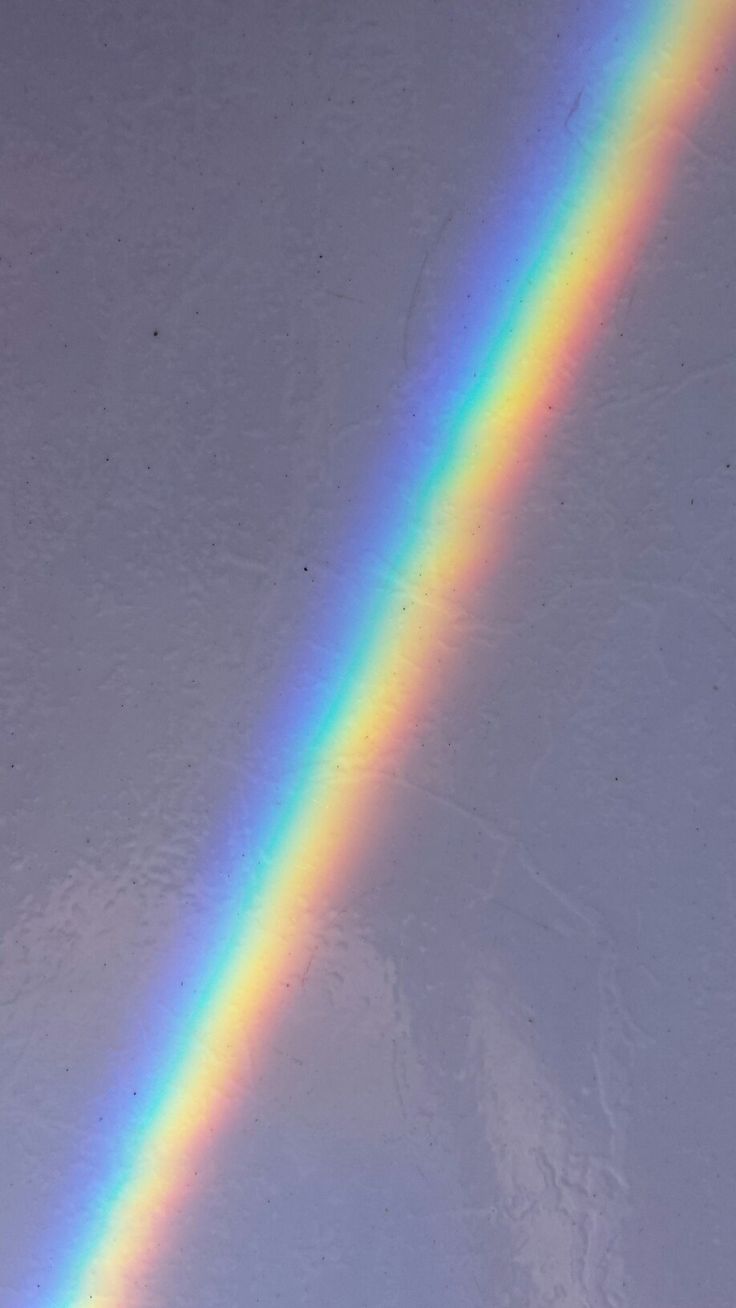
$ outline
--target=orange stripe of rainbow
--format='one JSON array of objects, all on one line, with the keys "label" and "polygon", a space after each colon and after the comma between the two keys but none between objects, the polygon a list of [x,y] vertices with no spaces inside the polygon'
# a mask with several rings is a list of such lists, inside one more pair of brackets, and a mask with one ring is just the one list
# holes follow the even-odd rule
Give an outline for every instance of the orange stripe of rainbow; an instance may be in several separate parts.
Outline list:
[{"label": "orange stripe of rainbow", "polygon": [[129,1308],[148,1300],[145,1288],[154,1265],[161,1260],[178,1213],[190,1200],[199,1163],[240,1102],[253,1051],[264,1045],[287,978],[298,966],[304,926],[364,843],[379,792],[382,762],[396,757],[437,686],[437,668],[457,604],[499,561],[503,542],[496,524],[527,474],[536,443],[549,428],[550,408],[558,409],[590,349],[602,316],[619,290],[670,179],[682,131],[705,101],[736,18],[735,0],[675,0],[655,6],[615,94],[612,115],[546,238],[523,301],[515,305],[491,364],[457,422],[447,453],[426,494],[423,525],[399,564],[390,602],[321,739],[315,760],[270,856],[261,894],[194,1018],[177,1068],[139,1140],[126,1175],[108,1196],[92,1236],[75,1259],[67,1290],[53,1299],[53,1308]]}]

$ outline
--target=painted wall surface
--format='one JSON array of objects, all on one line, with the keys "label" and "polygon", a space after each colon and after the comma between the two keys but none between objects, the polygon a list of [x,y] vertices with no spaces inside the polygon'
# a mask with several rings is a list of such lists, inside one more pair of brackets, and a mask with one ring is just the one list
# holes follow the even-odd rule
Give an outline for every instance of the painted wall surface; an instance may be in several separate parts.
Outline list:
[{"label": "painted wall surface", "polygon": [[[0,1308],[554,1308],[733,1308],[736,1293],[735,566],[736,13],[722,0],[642,4],[619,0],[155,0],[148,2],[4,0],[0,61],[0,313],[2,317],[2,810],[0,884]],[[654,129],[635,116],[649,87],[658,95]],[[497,472],[483,462],[503,410]],[[512,386],[486,391],[509,352]]]}]

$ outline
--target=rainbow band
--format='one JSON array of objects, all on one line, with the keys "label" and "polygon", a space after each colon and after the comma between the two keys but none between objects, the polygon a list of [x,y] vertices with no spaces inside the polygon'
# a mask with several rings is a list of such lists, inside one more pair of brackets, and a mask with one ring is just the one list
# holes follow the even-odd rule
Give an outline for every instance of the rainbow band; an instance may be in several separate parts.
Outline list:
[{"label": "rainbow band", "polygon": [[126,1172],[106,1193],[94,1226],[75,1252],[66,1288],[49,1301],[49,1308],[133,1308],[144,1299],[154,1265],[163,1258],[176,1217],[196,1188],[196,1173],[213,1140],[239,1106],[263,1036],[304,948],[304,926],[364,842],[372,805],[380,798],[382,765],[406,745],[430,695],[437,692],[437,663],[445,657],[455,606],[498,561],[503,543],[495,527],[526,473],[536,444],[549,430],[550,410],[559,408],[660,204],[673,168],[681,133],[704,102],[736,18],[736,0],[674,0],[653,6],[611,104],[611,111],[565,198],[546,225],[539,256],[520,296],[421,496],[419,524],[394,572],[395,582],[371,638],[322,729],[309,769],[257,876],[258,888],[242,911],[149,1120],[139,1134]]}]

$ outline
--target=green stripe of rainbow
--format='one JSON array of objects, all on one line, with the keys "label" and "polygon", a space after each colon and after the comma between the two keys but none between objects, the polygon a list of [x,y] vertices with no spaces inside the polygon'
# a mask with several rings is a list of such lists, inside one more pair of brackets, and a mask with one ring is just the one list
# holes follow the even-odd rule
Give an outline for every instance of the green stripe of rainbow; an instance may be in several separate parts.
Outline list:
[{"label": "green stripe of rainbow", "polygon": [[559,409],[656,213],[671,175],[682,132],[704,102],[734,24],[736,0],[673,0],[650,7],[614,96],[607,122],[563,201],[545,220],[534,270],[494,346],[491,363],[463,407],[423,501],[420,529],[411,523],[390,600],[319,737],[319,745],[270,852],[257,903],[246,914],[190,1024],[180,1059],[136,1142],[131,1165],[107,1194],[91,1234],[79,1247],[66,1290],[53,1299],[53,1308],[129,1308],[148,1300],[143,1286],[163,1255],[178,1213],[191,1200],[197,1166],[240,1102],[253,1062],[281,1001],[286,978],[298,969],[305,922],[323,904],[335,877],[342,875],[363,844],[379,794],[382,765],[404,747],[431,694],[436,693],[456,603],[497,565],[504,544],[497,524],[528,473],[537,444],[549,427],[550,409]]}]

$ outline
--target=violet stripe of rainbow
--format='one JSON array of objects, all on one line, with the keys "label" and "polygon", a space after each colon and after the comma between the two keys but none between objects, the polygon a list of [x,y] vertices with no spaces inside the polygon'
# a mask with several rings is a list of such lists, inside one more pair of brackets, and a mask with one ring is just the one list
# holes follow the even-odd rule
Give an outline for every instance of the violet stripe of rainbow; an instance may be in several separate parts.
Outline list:
[{"label": "violet stripe of rainbow", "polygon": [[734,28],[736,0],[674,0],[649,8],[600,133],[567,195],[541,223],[538,255],[529,277],[448,435],[392,569],[393,583],[371,635],[321,728],[316,746],[258,873],[258,893],[248,898],[188,1025],[186,1037],[122,1173],[102,1192],[93,1224],[79,1238],[63,1288],[48,1303],[48,1308],[142,1308],[158,1302],[151,1288],[155,1268],[166,1259],[177,1217],[197,1192],[197,1173],[242,1100],[251,1073],[302,957],[305,921],[328,902],[334,878],[345,875],[375,828],[382,773],[407,746],[430,697],[441,691],[458,603],[497,567],[505,544],[499,524],[534,463],[534,455],[588,355],[601,320],[617,294],[666,191],[683,134],[705,101]]}]

